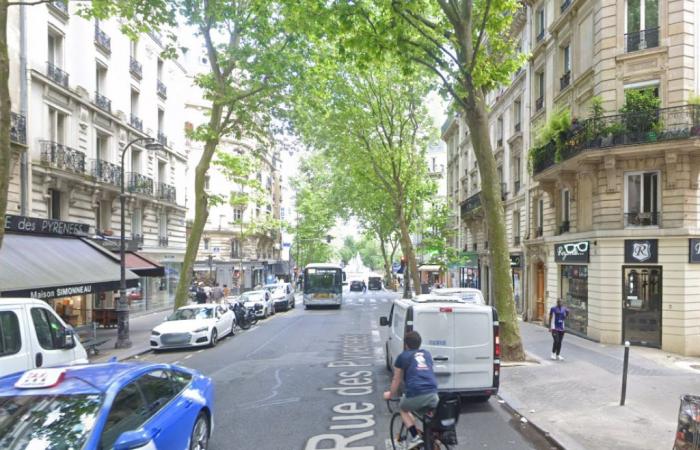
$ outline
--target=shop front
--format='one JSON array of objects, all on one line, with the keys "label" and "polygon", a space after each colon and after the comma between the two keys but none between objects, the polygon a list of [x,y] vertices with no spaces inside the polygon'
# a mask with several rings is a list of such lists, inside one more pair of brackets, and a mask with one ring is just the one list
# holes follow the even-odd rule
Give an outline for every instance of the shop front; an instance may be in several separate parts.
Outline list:
[{"label": "shop front", "polygon": [[479,266],[478,257],[477,253],[471,252],[462,252],[463,263],[459,275],[459,287],[480,289]]},{"label": "shop front", "polygon": [[445,279],[444,272],[439,265],[424,264],[417,267],[417,271],[418,269],[421,285],[421,293],[425,294],[429,292],[431,287],[438,284],[445,285]]},{"label": "shop front", "polygon": [[523,280],[523,268],[522,264],[523,258],[521,253],[512,253],[510,256],[510,262],[512,281],[513,295],[518,314],[523,314],[524,310]]},{"label": "shop front", "polygon": [[622,305],[622,335],[623,341],[629,341],[633,344],[661,348],[662,326],[662,267],[658,265],[658,240],[654,239],[644,240],[625,240],[625,264],[622,269],[622,290],[623,294]]},{"label": "shop front", "polygon": [[560,278],[560,297],[570,312],[565,324],[568,332],[583,336],[588,336],[588,265],[590,261],[590,241],[578,241],[566,243],[556,244],[554,248],[555,261],[558,266]]}]

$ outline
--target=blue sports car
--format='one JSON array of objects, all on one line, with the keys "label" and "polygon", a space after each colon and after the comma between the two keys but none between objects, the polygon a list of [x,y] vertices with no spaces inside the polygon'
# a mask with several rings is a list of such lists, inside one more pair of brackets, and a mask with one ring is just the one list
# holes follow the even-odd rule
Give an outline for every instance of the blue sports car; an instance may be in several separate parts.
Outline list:
[{"label": "blue sports car", "polygon": [[206,450],[213,427],[213,385],[211,379],[185,367],[163,364],[127,363],[110,362],[102,364],[36,369],[0,378],[0,450],[125,450],[130,449],[153,450]]}]

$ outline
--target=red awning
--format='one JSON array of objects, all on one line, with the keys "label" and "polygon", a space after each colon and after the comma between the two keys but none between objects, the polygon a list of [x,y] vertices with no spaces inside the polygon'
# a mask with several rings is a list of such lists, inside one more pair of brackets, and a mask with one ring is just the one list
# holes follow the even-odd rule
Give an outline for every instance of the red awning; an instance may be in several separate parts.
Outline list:
[{"label": "red awning", "polygon": [[142,277],[164,277],[164,267],[144,256],[134,252],[126,252],[125,254],[125,264],[127,269]]}]

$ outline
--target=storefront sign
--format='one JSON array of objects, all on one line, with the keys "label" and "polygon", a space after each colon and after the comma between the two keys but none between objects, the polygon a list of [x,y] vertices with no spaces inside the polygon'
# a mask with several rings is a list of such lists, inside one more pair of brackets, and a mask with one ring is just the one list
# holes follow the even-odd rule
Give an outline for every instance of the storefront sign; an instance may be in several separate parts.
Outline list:
[{"label": "storefront sign", "polygon": [[648,240],[625,240],[625,263],[657,263],[658,259],[658,240],[654,239]]},{"label": "storefront sign", "polygon": [[80,236],[84,237],[89,235],[89,225],[80,223],[60,221],[58,220],[9,215],[5,215],[5,223],[4,227],[6,231],[36,233],[65,236]]},{"label": "storefront sign", "polygon": [[521,266],[521,262],[522,256],[520,255],[515,255],[511,254],[510,257],[510,266],[513,267],[519,267]]},{"label": "storefront sign", "polygon": [[690,238],[689,241],[689,263],[700,263],[700,238]]},{"label": "storefront sign", "polygon": [[581,241],[572,243],[556,244],[555,247],[555,262],[580,263],[585,263],[589,262],[590,252],[590,248],[589,241]]},{"label": "storefront sign", "polygon": [[[119,281],[107,282],[78,285],[72,285],[53,287],[35,288],[11,291],[4,291],[0,293],[0,297],[29,297],[42,300],[46,299],[59,298],[84,295],[100,292],[118,290],[119,288]],[[138,279],[127,279],[127,288],[138,286]]]}]

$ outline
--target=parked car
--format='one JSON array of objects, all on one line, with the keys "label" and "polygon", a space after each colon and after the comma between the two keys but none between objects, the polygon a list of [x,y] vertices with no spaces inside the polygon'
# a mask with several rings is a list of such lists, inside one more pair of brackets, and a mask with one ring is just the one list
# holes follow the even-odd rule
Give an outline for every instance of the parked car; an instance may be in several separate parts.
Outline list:
[{"label": "parked car", "polygon": [[234,333],[234,314],[228,307],[217,304],[195,304],[181,307],[169,316],[167,316],[164,322],[154,328],[151,333],[150,343],[151,349],[158,350],[172,348],[192,347],[208,345],[214,347],[220,338]]},{"label": "parked car", "polygon": [[127,289],[127,297],[129,301],[134,300],[142,300],[143,298],[143,292],[141,288],[137,287],[138,288],[133,288]]},{"label": "parked car", "polygon": [[439,391],[455,392],[463,396],[469,396],[481,401],[485,401],[498,391],[500,375],[500,347],[498,317],[495,309],[490,306],[468,303],[453,297],[426,294],[410,299],[398,299],[394,301],[388,317],[380,317],[380,325],[390,327],[389,336],[385,344],[386,365],[389,370],[393,370],[393,361],[404,349],[403,337],[407,331],[416,330],[422,335],[422,347],[432,354]]},{"label": "parked car", "polygon": [[86,351],[71,326],[67,325],[45,301],[29,298],[0,298],[0,373],[0,377],[14,373],[39,367],[88,363],[88,356]]},{"label": "parked car", "polygon": [[[242,294],[239,301],[243,303],[246,308],[254,309],[258,317],[266,318],[275,313],[275,306],[270,292],[266,289],[261,289],[259,290],[249,291]],[[261,305],[258,307],[255,305]]]},{"label": "parked car", "polygon": [[274,307],[274,311],[288,310],[295,307],[295,299],[294,290],[290,283],[276,283],[274,284],[268,284],[264,286],[271,294]]},{"label": "parked car", "polygon": [[362,281],[357,280],[353,280],[350,284],[350,286],[349,290],[352,292],[362,292],[363,290],[363,286]]},{"label": "parked car", "polygon": [[436,295],[447,296],[458,298],[466,302],[484,305],[485,301],[482,293],[479,289],[469,288],[436,288],[431,293]]},{"label": "parked car", "polygon": [[212,380],[190,369],[166,364],[112,363],[36,369],[0,378],[0,447],[4,450],[47,449],[120,450],[125,449],[171,449],[176,450],[207,449],[214,425],[213,388]]}]

